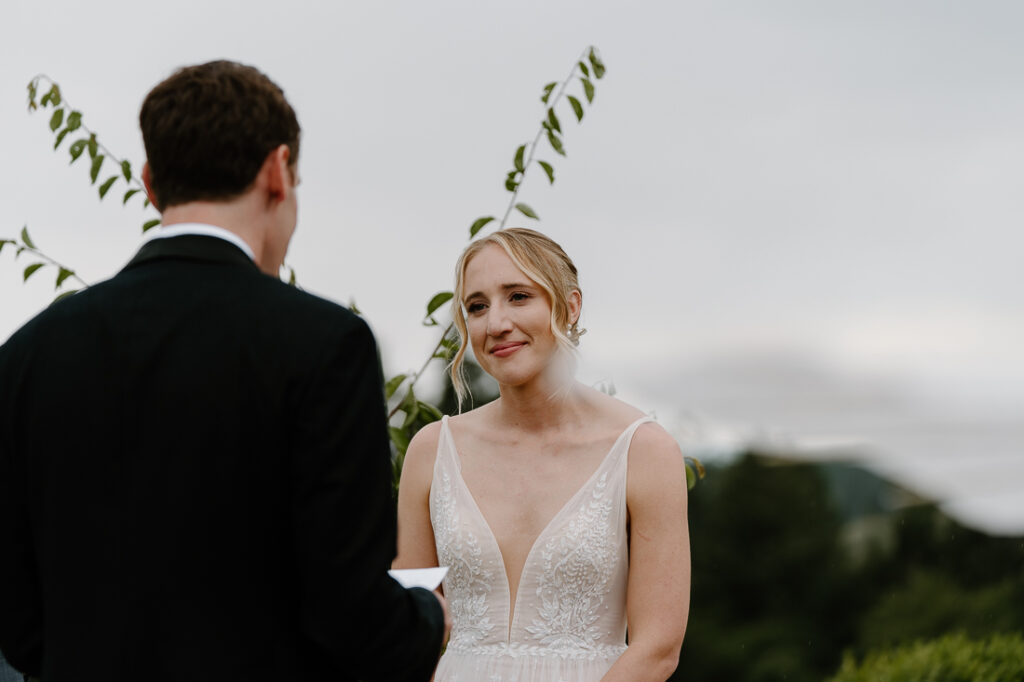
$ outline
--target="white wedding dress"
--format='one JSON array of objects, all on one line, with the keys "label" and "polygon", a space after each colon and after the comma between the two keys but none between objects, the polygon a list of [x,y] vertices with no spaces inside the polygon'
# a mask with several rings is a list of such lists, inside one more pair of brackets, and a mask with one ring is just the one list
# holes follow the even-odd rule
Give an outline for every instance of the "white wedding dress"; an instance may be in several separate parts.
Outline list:
[{"label": "white wedding dress", "polygon": [[451,567],[443,583],[453,620],[451,638],[434,677],[436,682],[597,682],[626,649],[626,594],[628,563],[626,516],[627,451],[637,426],[652,419],[644,417],[631,424],[619,437],[589,480],[574,494],[537,537],[525,561],[510,624],[510,589],[498,543],[461,476],[461,465],[446,417],[442,423],[429,501],[439,565]]}]

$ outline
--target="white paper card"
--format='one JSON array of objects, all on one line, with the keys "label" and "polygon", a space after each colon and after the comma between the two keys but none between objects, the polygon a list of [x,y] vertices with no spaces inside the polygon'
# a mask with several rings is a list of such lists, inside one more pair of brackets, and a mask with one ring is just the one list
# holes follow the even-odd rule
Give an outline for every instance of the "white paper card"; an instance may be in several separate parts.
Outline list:
[{"label": "white paper card", "polygon": [[432,590],[436,589],[441,583],[448,571],[448,566],[443,567],[439,567],[412,569],[393,569],[388,571],[389,575],[406,588],[420,587]]}]

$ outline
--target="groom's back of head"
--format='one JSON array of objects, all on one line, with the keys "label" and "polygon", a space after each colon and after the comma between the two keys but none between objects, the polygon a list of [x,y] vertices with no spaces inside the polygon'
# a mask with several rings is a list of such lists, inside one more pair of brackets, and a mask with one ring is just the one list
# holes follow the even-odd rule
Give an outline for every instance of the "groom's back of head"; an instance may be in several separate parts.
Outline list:
[{"label": "groom's back of head", "polygon": [[222,60],[182,68],[152,89],[145,99],[140,112],[140,125],[151,175],[151,186],[160,210],[194,201],[226,201],[243,194],[252,184],[269,152],[282,144],[288,145],[293,169],[298,160],[300,128],[294,111],[277,85],[257,69],[231,61]]}]

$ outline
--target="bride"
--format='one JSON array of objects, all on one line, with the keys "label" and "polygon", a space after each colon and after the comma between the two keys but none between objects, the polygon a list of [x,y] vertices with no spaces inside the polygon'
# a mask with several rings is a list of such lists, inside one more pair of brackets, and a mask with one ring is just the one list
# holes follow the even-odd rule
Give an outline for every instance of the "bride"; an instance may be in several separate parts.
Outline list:
[{"label": "bride", "polygon": [[438,682],[665,680],[675,669],[687,622],[690,576],[684,462],[675,440],[638,410],[572,379],[582,297],[574,264],[555,242],[538,232],[512,227],[473,242],[457,261],[453,315],[462,340],[450,372],[461,399],[467,392],[459,371],[468,345],[482,368],[499,382],[500,397],[489,404],[421,429],[408,448],[399,492],[397,568],[450,565],[443,587],[454,618],[450,641],[434,676]]}]

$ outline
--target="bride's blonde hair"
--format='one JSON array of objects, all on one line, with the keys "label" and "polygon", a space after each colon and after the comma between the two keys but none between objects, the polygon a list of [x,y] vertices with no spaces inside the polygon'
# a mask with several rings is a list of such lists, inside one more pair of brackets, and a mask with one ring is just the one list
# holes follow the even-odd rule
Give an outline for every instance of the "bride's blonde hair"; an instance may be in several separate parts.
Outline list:
[{"label": "bride's blonde hair", "polygon": [[579,286],[577,269],[560,245],[542,233],[526,228],[505,228],[473,242],[463,252],[456,263],[454,294],[452,302],[452,316],[460,338],[460,345],[449,367],[451,378],[460,405],[469,392],[463,370],[463,361],[469,342],[465,310],[463,303],[465,270],[470,260],[483,249],[492,244],[502,248],[514,264],[546,293],[551,307],[550,328],[560,348],[573,357],[577,346],[566,333],[576,321],[570,319],[569,299],[573,291],[583,294]]}]

